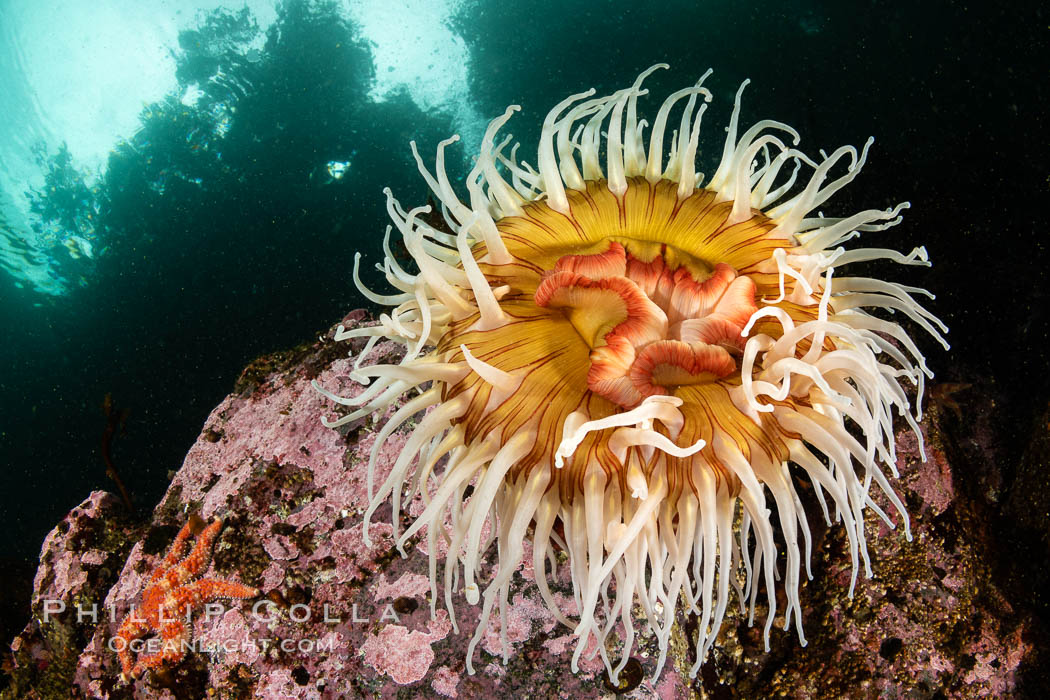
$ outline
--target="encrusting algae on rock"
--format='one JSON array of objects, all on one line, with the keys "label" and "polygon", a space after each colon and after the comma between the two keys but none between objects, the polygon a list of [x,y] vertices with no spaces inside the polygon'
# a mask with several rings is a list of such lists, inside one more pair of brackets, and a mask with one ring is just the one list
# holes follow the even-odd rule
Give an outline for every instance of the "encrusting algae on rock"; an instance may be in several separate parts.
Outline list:
[{"label": "encrusting algae on rock", "polygon": [[[510,585],[507,625],[492,615],[474,652],[478,675],[466,674],[464,659],[472,634],[452,633],[445,611],[430,617],[428,556],[399,556],[389,522],[372,526],[373,547],[364,546],[359,521],[369,505],[365,470],[378,427],[397,409],[329,431],[315,419],[325,402],[310,386],[311,378],[347,393],[364,390],[348,380],[361,346],[350,359],[329,334],[323,342],[262,358],[250,367],[252,376],[214,409],[147,526],[129,527],[117,499],[97,491],[47,537],[34,590],[34,618],[15,642],[11,685],[0,697],[21,699],[44,687],[63,697],[170,698],[174,688],[184,696],[224,695],[270,699],[410,695],[434,700],[484,696],[597,697],[637,680],[633,698],[712,696],[731,691],[741,698],[847,696],[865,692],[995,698],[1016,692],[1023,668],[1032,663],[1037,620],[1005,597],[990,577],[988,554],[997,548],[944,453],[945,439],[928,419],[923,420],[926,462],[914,436],[898,432],[898,492],[912,512],[912,541],[868,513],[866,526],[876,579],[858,581],[853,599],[846,598],[851,573],[845,529],[813,522],[813,579],[806,584],[804,617],[811,644],[802,649],[790,635],[771,635],[771,651],[763,652],[762,629],[748,627],[735,605],[728,608],[718,641],[696,679],[687,678],[694,661],[690,634],[700,620],[696,612],[678,612],[665,667],[656,685],[650,677],[660,653],[658,639],[642,627],[616,687],[611,683],[592,642],[576,674],[570,670],[575,636],[558,621],[539,594],[529,543]],[[236,579],[261,590],[258,602],[226,605],[218,616],[194,618],[193,638],[213,652],[192,653],[161,673],[147,673],[132,685],[121,684],[118,654],[107,646],[189,513],[209,519],[221,514],[229,525],[214,547],[215,577]],[[575,606],[566,552],[558,552],[558,578],[550,583],[552,596],[567,611]],[[383,479],[412,433],[407,425],[394,432],[379,454],[377,479]],[[478,610],[455,592],[461,628],[473,629],[479,622]],[[380,342],[365,362],[398,362],[396,346]],[[46,600],[64,601],[66,611],[45,620],[43,605]],[[77,618],[75,607],[99,602],[100,616]],[[427,530],[404,545],[427,555]],[[425,503],[419,495],[404,507],[408,516],[421,514]],[[342,322],[345,327],[365,327],[358,312]],[[884,494],[874,493],[880,508],[891,507]]]}]

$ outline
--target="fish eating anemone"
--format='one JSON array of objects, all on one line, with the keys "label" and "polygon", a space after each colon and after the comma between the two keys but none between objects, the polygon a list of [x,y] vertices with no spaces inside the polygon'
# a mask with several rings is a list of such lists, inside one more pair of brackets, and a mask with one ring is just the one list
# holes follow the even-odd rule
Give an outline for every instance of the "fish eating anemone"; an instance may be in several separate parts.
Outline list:
[{"label": "fish eating anemone", "polygon": [[[752,624],[764,588],[766,649],[782,588],[784,628],[794,625],[803,645],[800,580],[803,564],[809,576],[812,536],[796,485],[806,476],[826,524],[842,523],[852,562],[851,595],[859,568],[873,576],[865,541],[865,512],[909,533],[908,514],[885,475],[895,473],[894,412],[918,436],[924,379],[934,376],[899,319],[903,316],[947,347],[945,325],[921,305],[924,289],[840,272],[851,264],[879,260],[928,267],[926,249],[845,248],[847,241],[897,225],[908,203],[836,218],[817,210],[861,173],[872,144],[844,146],[815,160],[797,149],[799,135],[790,126],[766,119],[740,131],[742,84],[735,98],[719,165],[708,180],[696,170],[701,122],[712,95],[701,80],[666,97],[651,125],[638,116],[644,81],[661,63],[643,72],[629,87],[597,98],[593,89],[560,101],[543,119],[535,168],[517,157],[518,145],[499,135],[517,105],[489,124],[462,196],[445,171],[446,150],[458,137],[439,142],[432,169],[411,144],[420,172],[440,205],[441,226],[428,206],[407,209],[386,189],[389,216],[380,271],[394,291],[383,296],[363,287],[356,257],[353,280],[369,300],[389,308],[374,326],[337,329],[336,339],[368,338],[350,376],[368,386],[352,398],[315,387],[342,408],[333,428],[395,407],[376,437],[367,469],[369,503],[364,532],[380,504],[392,502],[394,537],[399,549],[426,527],[434,610],[441,594],[455,626],[455,591],[483,609],[466,654],[468,671],[491,614],[498,609],[505,662],[509,587],[530,539],[537,592],[556,617],[576,634],[573,671],[589,645],[597,649],[614,682],[630,656],[639,622],[648,628],[660,649],[653,676],[661,674],[678,611],[697,615],[694,677],[715,641],[732,594]],[[418,419],[384,482],[374,484],[379,452],[394,431]],[[401,363],[363,366],[365,355],[381,339],[395,340],[407,348]],[[551,590],[560,552],[571,579],[575,611],[562,610]],[[400,509],[418,494],[423,510],[407,530],[399,532]],[[390,252],[395,227],[416,267],[407,271]],[[876,504],[874,490],[884,493],[895,517]],[[439,537],[448,545],[439,577]],[[494,541],[496,567],[483,565]]]}]

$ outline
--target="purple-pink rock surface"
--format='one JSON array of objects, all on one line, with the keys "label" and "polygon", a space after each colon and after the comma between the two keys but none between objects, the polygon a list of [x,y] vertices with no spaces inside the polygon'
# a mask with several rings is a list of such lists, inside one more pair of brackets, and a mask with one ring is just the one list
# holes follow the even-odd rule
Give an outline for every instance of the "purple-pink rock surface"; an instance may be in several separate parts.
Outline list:
[{"label": "purple-pink rock surface", "polygon": [[[610,697],[616,694],[598,657],[584,657],[578,674],[569,669],[575,641],[539,600],[530,565],[523,563],[512,587],[504,650],[498,613],[492,616],[474,655],[474,676],[465,670],[466,649],[478,621],[478,609],[455,595],[457,632],[442,602],[433,616],[425,539],[414,537],[404,559],[394,546],[389,505],[377,510],[366,546],[360,522],[369,502],[365,466],[384,415],[369,416],[337,430],[323,427],[319,417],[340,415],[310,384],[312,379],[341,396],[362,391],[349,377],[355,358],[329,335],[312,345],[258,359],[245,370],[234,392],[215,408],[147,524],[129,523],[114,498],[98,491],[70,513],[45,541],[33,597],[33,618],[13,645],[13,681],[2,697],[165,698],[200,697],[286,699],[361,697]],[[687,676],[694,654],[687,640],[697,619],[680,613],[667,665],[655,683],[650,679],[658,649],[652,636],[643,634],[622,677],[624,697],[1005,697],[1017,692],[1021,672],[1034,658],[1031,617],[1013,607],[994,582],[984,555],[994,543],[968,499],[960,495],[936,420],[925,420],[926,462],[913,435],[900,434],[897,488],[912,515],[912,541],[869,516],[866,526],[875,578],[860,577],[853,598],[847,597],[850,575],[848,548],[840,528],[824,526],[815,498],[808,506],[814,532],[813,577],[802,590],[807,647],[800,647],[795,632],[774,631],[770,652],[737,609],[730,613],[708,661],[695,680]],[[122,681],[113,639],[175,534],[191,515],[225,520],[208,577],[244,582],[261,590],[259,599],[230,602],[195,615],[191,644],[181,660],[130,683]],[[386,443],[378,453],[376,483],[381,483],[407,437],[409,426]],[[397,362],[398,347],[380,343],[369,362]],[[556,597],[572,609],[572,589],[564,576],[552,584]],[[417,501],[401,509],[402,531],[421,508]],[[353,312],[343,323],[363,323],[364,312]],[[97,606],[97,618],[75,612]]]}]

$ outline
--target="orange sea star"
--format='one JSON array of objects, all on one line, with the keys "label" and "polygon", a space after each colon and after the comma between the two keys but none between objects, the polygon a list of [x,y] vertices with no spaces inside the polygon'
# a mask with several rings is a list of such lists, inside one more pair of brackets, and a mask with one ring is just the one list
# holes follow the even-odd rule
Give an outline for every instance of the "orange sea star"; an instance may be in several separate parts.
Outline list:
[{"label": "orange sea star", "polygon": [[[190,521],[179,532],[165,558],[153,571],[143,593],[140,606],[125,617],[114,639],[122,668],[122,678],[127,681],[139,678],[145,671],[165,664],[179,662],[188,650],[192,627],[191,616],[194,610],[209,602],[219,599],[245,599],[260,595],[256,588],[230,581],[199,578],[210,563],[212,546],[222,527],[222,520],[214,519],[199,535],[190,553],[181,559],[193,531]],[[136,663],[132,655],[132,642],[153,633],[160,638],[160,651],[141,656]]]}]

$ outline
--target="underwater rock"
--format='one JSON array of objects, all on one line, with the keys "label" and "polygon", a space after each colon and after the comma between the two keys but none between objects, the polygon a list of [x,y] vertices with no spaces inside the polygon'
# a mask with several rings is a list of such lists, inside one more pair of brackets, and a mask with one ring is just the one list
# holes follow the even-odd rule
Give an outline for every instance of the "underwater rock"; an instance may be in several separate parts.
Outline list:
[{"label": "underwater rock", "polygon": [[[982,504],[974,504],[964,490],[955,487],[959,478],[945,456],[945,435],[929,416],[922,422],[926,461],[922,461],[917,438],[911,433],[899,432],[897,441],[899,478],[893,481],[911,516],[912,540],[869,515],[866,522],[874,578],[859,577],[853,597],[848,596],[850,569],[845,540],[835,529],[815,534],[813,578],[806,586],[804,620],[809,646],[799,649],[787,635],[778,635],[769,654],[759,655],[756,629],[741,627],[742,657],[725,659],[720,654],[701,671],[706,690],[731,689],[739,697],[783,696],[788,697],[980,698],[1019,697],[1023,664],[1033,664],[1038,621],[1009,602],[993,578],[997,545]],[[885,510],[889,504],[878,493],[875,503]]]},{"label": "underwater rock", "polygon": [[[709,659],[695,680],[688,677],[697,617],[680,612],[668,663],[655,683],[650,678],[658,649],[655,637],[640,635],[618,689],[609,684],[599,657],[585,655],[578,675],[569,670],[575,638],[546,608],[535,588],[530,547],[511,587],[508,619],[492,616],[475,653],[476,676],[465,672],[466,649],[480,614],[460,593],[453,596],[458,632],[440,600],[432,618],[426,532],[414,538],[404,559],[394,545],[390,504],[380,507],[372,521],[372,547],[365,546],[360,522],[370,502],[365,468],[379,427],[396,407],[331,431],[320,423],[320,415],[332,416],[332,404],[310,386],[311,379],[346,397],[365,390],[349,378],[355,360],[329,334],[311,345],[257,359],[244,371],[233,393],[214,409],[148,524],[133,529],[117,518],[118,500],[99,491],[71,512],[46,540],[34,591],[34,618],[15,643],[16,679],[2,697],[46,697],[64,682],[74,698],[265,697],[269,698],[547,696],[701,697],[999,697],[1016,692],[1020,672],[1033,656],[1032,618],[1006,599],[992,579],[993,537],[958,484],[961,477],[945,457],[944,437],[934,420],[924,420],[926,462],[911,432],[898,434],[899,479],[891,480],[911,514],[911,542],[902,530],[889,530],[871,512],[865,523],[875,578],[868,580],[862,568],[851,600],[849,548],[842,528],[827,526],[811,490],[800,488],[813,529],[812,579],[803,584],[803,617],[808,646],[800,646],[796,633],[774,632],[770,652],[763,650],[761,625],[751,628],[737,607],[731,610]],[[225,520],[208,577],[237,580],[262,590],[258,600],[232,601],[193,620],[190,650],[180,662],[126,684],[111,642],[118,626],[189,515]],[[99,604],[99,620],[41,623],[42,606],[47,599],[64,600],[68,609]],[[410,424],[381,446],[375,487],[384,480],[412,428]],[[563,554],[551,592],[569,614],[575,610]],[[400,348],[388,343],[374,347],[369,362],[397,362]],[[403,531],[423,507],[418,499],[401,506],[398,528]],[[366,322],[360,310],[343,319],[347,325]],[[888,504],[873,489],[874,500],[884,510]],[[764,618],[761,595],[755,617]]]},{"label": "underwater rock", "polygon": [[11,681],[0,697],[64,697],[68,695],[79,654],[94,633],[104,613],[95,603],[101,600],[114,583],[128,553],[130,524],[118,497],[103,491],[94,491],[79,505],[70,511],[45,538],[33,586],[31,605],[32,619],[11,644]]}]

